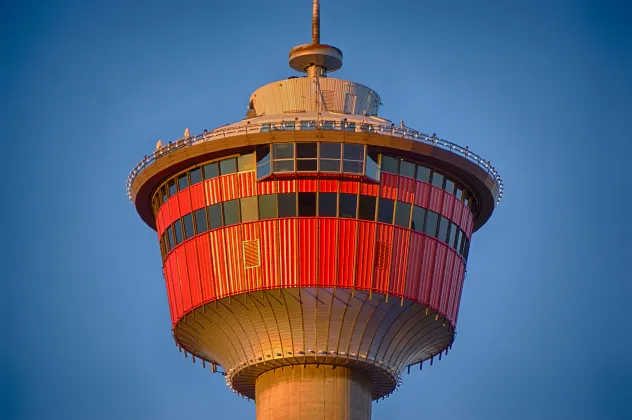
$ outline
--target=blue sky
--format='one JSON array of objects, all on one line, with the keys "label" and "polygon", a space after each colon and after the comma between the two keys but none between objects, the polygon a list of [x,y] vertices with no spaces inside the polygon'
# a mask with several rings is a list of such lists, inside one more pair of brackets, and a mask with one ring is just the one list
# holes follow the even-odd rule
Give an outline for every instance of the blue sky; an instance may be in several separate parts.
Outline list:
[{"label": "blue sky", "polygon": [[[367,84],[382,95],[381,115],[467,146],[493,162],[506,181],[505,197],[488,224],[473,237],[454,350],[439,363],[405,377],[402,389],[374,407],[374,418],[511,419],[620,419],[630,415],[632,380],[632,337],[628,307],[632,296],[630,212],[632,190],[626,169],[632,156],[629,131],[632,114],[632,14],[624,2],[582,1],[462,1],[438,2],[322,0],[322,40],[344,50],[344,67],[334,76]],[[0,417],[22,419],[254,418],[254,406],[229,392],[221,378],[184,359],[173,344],[156,234],[144,225],[127,200],[123,185],[130,168],[159,140],[176,139],[187,126],[195,133],[243,118],[250,93],[263,84],[293,75],[286,62],[290,47],[310,41],[310,1],[222,2],[69,2],[0,2],[1,95],[4,186],[3,214],[5,239],[0,313],[5,321],[0,349]]]}]

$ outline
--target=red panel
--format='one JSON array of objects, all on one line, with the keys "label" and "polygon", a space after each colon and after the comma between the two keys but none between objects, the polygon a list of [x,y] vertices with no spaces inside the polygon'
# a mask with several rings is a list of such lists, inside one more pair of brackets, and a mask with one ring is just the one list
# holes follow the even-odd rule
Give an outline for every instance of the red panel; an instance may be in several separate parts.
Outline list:
[{"label": "red panel", "polygon": [[164,232],[164,228],[165,228],[162,221],[163,207],[161,207],[156,216],[156,224],[157,232],[159,236]]},{"label": "red panel", "polygon": [[429,205],[428,208],[433,211],[440,214],[442,209],[442,201],[444,193],[442,189],[432,186],[430,186],[431,189]]},{"label": "red panel", "polygon": [[451,249],[447,249],[446,260],[441,290],[441,294],[439,304],[439,308],[441,313],[447,316],[449,313],[449,309],[448,304],[452,280],[455,274],[455,252]]},{"label": "red panel", "polygon": [[204,183],[199,183],[189,187],[191,198],[191,206],[193,211],[202,208],[206,206],[206,199],[204,189]]},{"label": "red panel", "polygon": [[458,284],[462,282],[462,271],[463,265],[462,261],[459,257],[455,257],[455,277],[453,281],[450,286],[450,289],[448,303],[448,318],[454,323],[454,316],[456,305],[455,307],[456,294],[458,290]]},{"label": "red panel", "polygon": [[422,182],[416,182],[416,188],[414,204],[424,208],[428,208],[430,200],[431,187],[429,184]]},{"label": "red panel", "polygon": [[445,194],[444,192],[443,206],[441,214],[445,217],[449,219],[452,215],[453,214],[453,210],[456,200],[456,198],[451,194],[446,192]]},{"label": "red panel", "polygon": [[252,171],[249,172],[237,173],[239,186],[239,191],[240,197],[247,197],[252,196],[257,194],[256,182],[255,173]]},{"label": "red panel", "polygon": [[378,194],[379,188],[379,184],[372,183],[368,182],[362,182],[360,185],[360,194],[366,195],[377,196]]},{"label": "red panel", "polygon": [[172,253],[166,261],[165,268],[169,271],[171,280],[173,295],[174,307],[174,311],[175,319],[178,320],[182,316],[183,312],[182,295],[180,283],[177,271],[176,258],[175,253]]},{"label": "red panel", "polygon": [[276,181],[272,179],[267,179],[267,180],[256,182],[257,192],[258,190],[258,195],[273,194],[277,192]]},{"label": "red panel", "polygon": [[184,312],[190,311],[192,307],[192,295],[190,289],[189,273],[187,265],[187,259],[183,244],[181,244],[175,248],[175,252],[177,260],[177,269],[181,287],[182,295],[183,308]]},{"label": "red panel", "polygon": [[357,221],[352,219],[342,219],[339,223],[338,250],[338,279],[337,284],[341,287],[353,287],[355,283],[355,269],[356,249]]},{"label": "red panel", "polygon": [[230,174],[228,175],[220,176],[219,179],[221,184],[223,200],[228,201],[235,199],[239,197],[237,174]]},{"label": "red panel", "polygon": [[262,287],[266,289],[277,285],[279,268],[278,227],[279,220],[268,220],[259,222],[261,233],[261,261],[262,283]]},{"label": "red panel", "polygon": [[183,191],[179,192],[177,196],[178,198],[179,205],[180,211],[181,216],[191,213],[191,200],[190,195],[189,188],[188,188]]},{"label": "red panel", "polygon": [[464,280],[463,275],[464,277],[464,267],[461,272],[461,277],[463,281],[459,282],[457,288],[457,292],[455,293],[455,297],[454,320],[454,324],[456,325],[458,319],[458,315],[461,299],[462,292],[464,284]]},{"label": "red panel", "polygon": [[399,185],[398,200],[409,203],[414,203],[414,198],[416,187],[416,182],[414,179],[406,177],[399,177]]},{"label": "red panel", "polygon": [[298,263],[299,273],[299,279],[301,286],[317,286],[317,280],[318,244],[317,228],[318,220],[313,218],[302,218],[298,219],[299,229],[299,259]]},{"label": "red panel", "polygon": [[408,259],[410,231],[404,228],[394,227],[393,240],[393,254],[390,275],[390,282],[389,289],[390,293],[399,296],[403,296],[405,287],[406,273]]},{"label": "red panel", "polygon": [[[390,270],[391,266],[393,251],[393,236],[394,226],[383,224],[378,224],[377,229],[376,238],[377,242],[376,249],[382,248],[383,255],[377,254],[375,259],[380,259],[380,265],[376,261],[375,270],[375,275],[374,290],[384,293],[388,293],[389,287]],[[381,247],[380,243],[386,245]]]},{"label": "red panel", "polygon": [[382,173],[381,177],[380,190],[380,197],[388,198],[396,201],[398,193],[397,195],[398,176],[393,174],[386,173]]},{"label": "red panel", "polygon": [[430,294],[432,283],[432,277],[435,260],[435,256],[437,245],[437,241],[430,237],[426,236],[424,243],[424,250],[422,260],[420,293],[418,301],[425,304],[429,304],[430,300]]},{"label": "red panel", "polygon": [[209,205],[215,204],[222,201],[222,188],[220,178],[214,178],[204,182],[205,187],[206,199],[206,204]]},{"label": "red panel", "polygon": [[410,236],[407,261],[408,265],[406,269],[406,278],[404,292],[405,296],[410,299],[417,299],[419,295],[423,247],[425,238],[427,238],[423,234],[411,231]]},{"label": "red panel", "polygon": [[338,219],[323,218],[318,220],[319,226],[319,248],[318,246],[319,255],[318,259],[319,265],[319,277],[318,282],[321,287],[328,287],[336,285],[337,250],[339,245],[337,238],[337,233]]},{"label": "red panel", "polygon": [[197,248],[198,254],[203,297],[205,302],[207,302],[216,298],[215,287],[215,276],[213,271],[211,251],[209,239],[209,234],[203,234],[196,237],[195,241],[197,244]]},{"label": "red panel", "polygon": [[297,278],[297,219],[279,219],[280,272],[280,285],[283,287],[293,287],[298,285]]},{"label": "red panel", "polygon": [[284,179],[278,181],[278,192],[281,193],[285,193],[296,192],[296,185],[295,180],[291,179]]},{"label": "red panel", "polygon": [[314,179],[299,179],[297,180],[298,186],[298,191],[305,192],[316,192],[317,190],[318,184],[318,180]]},{"label": "red panel", "polygon": [[174,312],[175,308],[175,304],[173,298],[172,285],[172,281],[171,277],[170,272],[163,264],[163,276],[165,280],[165,283],[167,294],[169,304],[170,316],[172,323],[172,325],[175,324],[175,314]]},{"label": "red panel", "polygon": [[209,237],[211,252],[211,264],[213,271],[215,282],[215,288],[216,298],[220,298],[228,295],[228,289],[229,291],[228,283],[229,279],[228,278],[226,265],[225,246],[224,235],[223,228],[209,232]]},{"label": "red panel", "polygon": [[338,186],[339,182],[335,180],[325,180],[321,179],[320,181],[319,179],[319,191],[322,192],[338,192]]},{"label": "red panel", "polygon": [[375,246],[376,223],[370,222],[359,221],[358,230],[358,245],[357,270],[356,287],[362,289],[368,290],[373,288],[373,276],[375,256],[374,258]]},{"label": "red panel", "polygon": [[186,260],[188,269],[191,294],[193,307],[196,307],[202,304],[203,300],[202,289],[200,278],[200,274],[197,251],[197,246],[195,238],[184,243],[186,254]]},{"label": "red panel", "polygon": [[438,243],[437,248],[435,263],[433,271],[431,291],[430,298],[430,303],[433,308],[439,309],[441,295],[441,291],[442,283],[444,275],[444,270],[446,262],[447,246],[442,243]]},{"label": "red panel", "polygon": [[168,213],[170,217],[169,221],[169,225],[170,224],[174,223],[177,219],[179,219],[181,215],[178,202],[177,197],[174,197],[168,200]]},{"label": "red panel", "polygon": [[[256,288],[260,287],[260,267],[247,268],[246,269],[244,265],[244,286],[246,290],[252,290]],[[258,239],[259,237],[258,231],[259,227],[258,223],[247,223],[240,226],[241,230],[241,239],[244,241],[250,241]],[[241,249],[243,251],[243,245]],[[259,243],[259,247],[261,246]]]},{"label": "red panel", "polygon": [[341,181],[340,184],[340,192],[343,193],[357,194],[359,190],[359,183],[355,181]]},{"label": "red panel", "polygon": [[245,290],[244,280],[243,255],[242,243],[240,233],[240,225],[236,225],[224,228],[225,240],[225,246],[227,266],[227,271],[228,277],[227,281],[228,285],[228,293],[233,294],[240,293]]}]

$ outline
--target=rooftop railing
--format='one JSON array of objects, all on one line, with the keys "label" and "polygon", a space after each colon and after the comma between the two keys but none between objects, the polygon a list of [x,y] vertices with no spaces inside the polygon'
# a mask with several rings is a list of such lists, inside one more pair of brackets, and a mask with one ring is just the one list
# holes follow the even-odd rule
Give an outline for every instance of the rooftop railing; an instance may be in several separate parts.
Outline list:
[{"label": "rooftop railing", "polygon": [[274,131],[317,130],[335,130],[340,131],[363,132],[399,137],[433,145],[456,154],[460,154],[486,171],[494,180],[497,190],[497,204],[501,200],[503,193],[503,183],[499,173],[492,165],[490,161],[485,160],[467,148],[433,135],[428,135],[406,127],[398,127],[393,124],[389,125],[380,125],[368,123],[359,123],[351,121],[280,120],[280,121],[255,124],[248,123],[240,125],[234,125],[218,128],[212,131],[199,134],[171,142],[154,151],[151,155],[147,155],[131,171],[126,182],[126,188],[128,196],[131,202],[131,186],[136,176],[149,166],[161,158],[180,149],[200,143],[228,137]]}]

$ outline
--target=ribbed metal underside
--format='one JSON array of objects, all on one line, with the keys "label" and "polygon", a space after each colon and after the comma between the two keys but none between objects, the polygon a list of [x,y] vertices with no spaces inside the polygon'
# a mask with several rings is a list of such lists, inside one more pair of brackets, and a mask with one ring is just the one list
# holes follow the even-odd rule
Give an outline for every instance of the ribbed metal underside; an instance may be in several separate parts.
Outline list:
[{"label": "ribbed metal underside", "polygon": [[263,372],[283,366],[313,364],[340,365],[363,371],[371,377],[373,384],[373,399],[390,394],[398,384],[401,372],[406,367],[434,356],[450,345],[454,334],[450,326],[431,309],[407,300],[364,291],[338,288],[287,288],[260,292],[246,293],[212,302],[197,308],[184,316],[174,329],[175,338],[185,349],[203,359],[220,364],[226,371],[227,384],[246,397],[255,398],[255,379]]}]

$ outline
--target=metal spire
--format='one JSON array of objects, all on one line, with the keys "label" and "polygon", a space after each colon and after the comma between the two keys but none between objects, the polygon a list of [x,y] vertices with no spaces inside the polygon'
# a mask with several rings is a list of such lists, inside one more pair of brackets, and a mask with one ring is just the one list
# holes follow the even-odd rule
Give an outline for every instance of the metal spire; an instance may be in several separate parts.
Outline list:
[{"label": "metal spire", "polygon": [[312,23],[312,44],[320,44],[320,9],[319,0],[313,0]]}]

